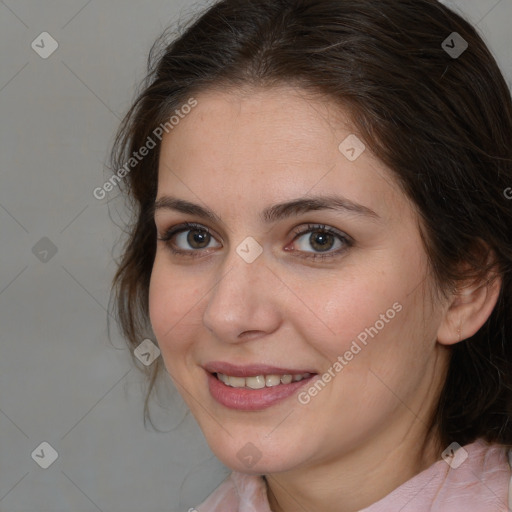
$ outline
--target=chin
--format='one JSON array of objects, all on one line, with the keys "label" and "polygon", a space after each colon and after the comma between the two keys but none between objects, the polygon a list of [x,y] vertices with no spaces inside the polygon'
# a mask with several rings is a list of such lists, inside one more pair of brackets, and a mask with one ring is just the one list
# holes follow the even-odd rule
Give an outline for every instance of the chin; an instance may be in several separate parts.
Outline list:
[{"label": "chin", "polygon": [[[224,431],[220,440],[217,434],[214,440],[205,435],[210,448],[215,455],[224,465],[232,470],[244,473],[257,475],[284,472],[291,470],[305,463],[305,452],[304,447],[298,450],[296,446],[303,446],[299,440],[295,441],[288,436],[284,440],[283,436],[276,436],[272,439],[265,439],[265,435],[260,432],[252,434],[248,433],[232,434],[232,437]],[[272,432],[271,427],[264,432]]]}]

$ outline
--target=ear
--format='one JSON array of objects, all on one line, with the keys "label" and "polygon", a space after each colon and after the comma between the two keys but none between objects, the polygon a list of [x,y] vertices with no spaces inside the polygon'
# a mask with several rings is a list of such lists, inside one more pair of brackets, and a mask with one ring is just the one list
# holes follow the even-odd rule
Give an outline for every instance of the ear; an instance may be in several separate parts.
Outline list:
[{"label": "ear", "polygon": [[453,345],[474,335],[485,323],[490,316],[497,302],[502,284],[502,279],[500,275],[495,273],[490,273],[486,280],[478,282],[472,281],[461,286],[452,295],[447,309],[439,327],[436,340],[443,345]]}]

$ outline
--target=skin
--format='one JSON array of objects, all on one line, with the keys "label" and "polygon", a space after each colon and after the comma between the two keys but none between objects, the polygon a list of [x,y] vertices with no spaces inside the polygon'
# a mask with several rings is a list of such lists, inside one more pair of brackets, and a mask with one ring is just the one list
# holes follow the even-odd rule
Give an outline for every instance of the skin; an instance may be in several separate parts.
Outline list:
[{"label": "skin", "polygon": [[[174,248],[199,254],[196,258],[171,254],[168,242],[158,241],[150,287],[150,318],[166,368],[198,422],[214,454],[232,470],[267,476],[269,501],[273,512],[316,510],[346,512],[367,507],[439,459],[443,449],[434,433],[428,438],[426,428],[446,374],[449,345],[464,339],[476,332],[490,315],[499,291],[499,282],[491,287],[469,287],[433,304],[428,297],[433,285],[419,232],[417,212],[394,181],[392,173],[367,150],[352,163],[337,148],[354,129],[344,111],[335,108],[331,101],[285,86],[268,89],[206,91],[196,96],[198,104],[162,141],[157,198],[169,195],[208,207],[221,218],[221,223],[167,209],[156,210],[155,221],[159,237],[182,222],[194,222],[210,229],[212,235],[201,249],[187,243],[187,232],[174,237]],[[209,394],[204,364],[213,360],[242,364],[259,363],[296,368],[314,368],[321,376],[349,349],[353,340],[397,302],[403,307],[306,406],[293,396],[263,411],[233,411],[219,404]],[[318,194],[338,194],[374,210],[380,219],[331,210],[314,211],[266,225],[259,220],[261,210],[277,203]],[[351,247],[333,238],[328,253],[346,247],[340,255],[317,261],[299,256],[322,254],[307,231],[308,223],[325,225],[351,237]],[[249,235],[258,241],[264,252],[252,263],[245,262],[235,250]],[[250,469],[236,454],[250,441],[262,456]],[[299,227],[307,233],[294,239],[293,229]]]}]

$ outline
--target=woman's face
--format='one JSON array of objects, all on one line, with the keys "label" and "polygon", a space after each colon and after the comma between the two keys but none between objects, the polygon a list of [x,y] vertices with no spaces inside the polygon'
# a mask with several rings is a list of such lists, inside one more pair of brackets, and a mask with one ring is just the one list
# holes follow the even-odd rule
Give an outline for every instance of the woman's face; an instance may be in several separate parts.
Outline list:
[{"label": "woman's face", "polygon": [[417,447],[424,437],[428,415],[444,377],[445,358],[435,336],[443,314],[428,302],[430,279],[414,209],[393,181],[390,172],[355,138],[346,118],[327,100],[307,98],[305,93],[286,87],[245,91],[208,92],[196,96],[197,104],[162,140],[155,221],[159,238],[165,238],[172,228],[180,229],[166,241],[158,241],[150,287],[150,318],[167,370],[197,420],[215,454],[230,468],[257,475],[328,463],[353,453],[365,454],[369,464],[393,444],[409,443]]}]

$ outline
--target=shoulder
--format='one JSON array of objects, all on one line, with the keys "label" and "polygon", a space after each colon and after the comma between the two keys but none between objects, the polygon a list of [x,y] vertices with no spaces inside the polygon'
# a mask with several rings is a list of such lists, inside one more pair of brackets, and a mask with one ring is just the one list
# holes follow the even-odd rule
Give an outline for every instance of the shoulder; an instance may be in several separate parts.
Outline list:
[{"label": "shoulder", "polygon": [[472,512],[487,510],[495,512],[509,512],[512,508],[512,471],[511,467],[512,456],[505,446],[498,444],[490,444],[481,438],[472,443],[461,447],[457,445],[454,450],[444,450],[443,458],[396,489],[378,502],[364,510],[364,512],[374,512],[385,510],[399,509],[403,512],[427,512],[431,511]]},{"label": "shoulder", "polygon": [[464,450],[461,463],[449,466],[445,482],[440,489],[446,494],[445,501],[450,504],[458,501],[460,510],[495,510],[501,512],[508,512],[512,507],[512,452],[506,447],[500,444],[488,442],[482,439],[478,440],[462,448],[458,451]]}]

